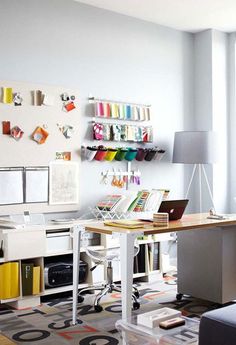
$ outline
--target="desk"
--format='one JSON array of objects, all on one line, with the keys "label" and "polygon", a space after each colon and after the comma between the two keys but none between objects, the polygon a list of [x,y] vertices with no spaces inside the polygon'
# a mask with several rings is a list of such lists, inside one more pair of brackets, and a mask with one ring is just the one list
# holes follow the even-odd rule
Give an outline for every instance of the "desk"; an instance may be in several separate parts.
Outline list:
[{"label": "desk", "polygon": [[[73,324],[76,324],[77,304],[78,276],[78,268],[80,249],[80,236],[82,231],[90,231],[102,234],[108,234],[117,233],[120,237],[121,259],[122,315],[122,319],[129,319],[131,316],[133,267],[133,251],[134,241],[137,236],[141,234],[147,235],[171,232],[180,232],[180,241],[178,238],[178,247],[180,246],[182,251],[180,263],[178,266],[183,283],[178,291],[180,293],[192,294],[190,286],[185,290],[186,275],[184,274],[185,266],[188,266],[192,276],[196,273],[188,263],[192,264],[197,271],[199,268],[199,264],[195,265],[196,256],[206,259],[204,252],[207,248],[209,257],[214,253],[213,258],[217,258],[215,265],[219,265],[223,261],[224,263],[219,270],[217,289],[221,285],[222,279],[226,279],[235,272],[235,280],[236,278],[236,215],[224,220],[207,219],[207,214],[193,214],[183,216],[181,220],[175,221],[170,221],[168,227],[154,227],[149,222],[144,228],[138,229],[128,229],[106,226],[102,222],[86,224],[84,226],[78,225],[74,227],[74,234],[73,257],[74,261],[73,282]],[[192,243],[190,250],[182,245],[182,240],[189,231],[189,234],[196,233],[193,242],[189,239],[187,244]],[[234,289],[234,299],[236,299],[236,282],[233,281],[226,289],[227,298],[233,299],[232,289]],[[208,246],[199,247],[198,236],[201,232],[205,234],[204,243],[207,242]],[[207,234],[210,233],[210,242],[217,235],[217,245],[211,252]],[[206,265],[207,269],[211,269],[211,265]],[[233,268],[225,272],[226,267]],[[205,281],[199,281],[198,284],[202,282],[205,286]],[[194,247],[198,248],[192,253]],[[225,247],[229,244],[229,249]],[[204,290],[208,290],[207,285]],[[208,274],[207,270],[203,270]],[[189,275],[188,279],[192,279]],[[202,261],[201,265],[204,265]]]}]

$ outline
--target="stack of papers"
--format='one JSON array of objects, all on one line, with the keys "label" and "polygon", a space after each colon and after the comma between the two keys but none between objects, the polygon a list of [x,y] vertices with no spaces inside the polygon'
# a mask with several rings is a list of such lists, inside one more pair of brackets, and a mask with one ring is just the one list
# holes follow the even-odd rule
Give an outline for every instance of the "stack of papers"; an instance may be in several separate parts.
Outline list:
[{"label": "stack of papers", "polygon": [[164,226],[164,227],[168,226],[169,218],[169,214],[167,213],[162,212],[164,213],[159,212],[161,213],[154,213],[153,216],[153,225],[156,226]]},{"label": "stack of papers", "polygon": [[117,227],[126,228],[130,229],[143,228],[145,224],[143,221],[133,220],[115,220],[113,221],[105,221],[104,224],[105,225]]},{"label": "stack of papers", "polygon": [[7,219],[1,218],[0,219],[0,229],[21,229],[25,228],[25,224],[19,224],[13,221]]},{"label": "stack of papers", "polygon": [[58,219],[52,219],[51,222],[58,224],[63,224],[70,223],[70,224],[74,222],[76,220],[72,218],[60,218]]}]

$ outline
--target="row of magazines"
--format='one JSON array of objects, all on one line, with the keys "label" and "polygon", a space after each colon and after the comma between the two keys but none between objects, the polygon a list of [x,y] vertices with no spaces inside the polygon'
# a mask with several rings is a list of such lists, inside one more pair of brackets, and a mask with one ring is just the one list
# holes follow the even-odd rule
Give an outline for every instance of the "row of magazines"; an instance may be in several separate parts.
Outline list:
[{"label": "row of magazines", "polygon": [[162,201],[168,199],[169,190],[163,189],[152,189],[153,190],[130,191],[125,193],[119,194],[109,194],[103,199],[97,203],[96,208],[102,211],[117,212],[117,213],[132,212],[154,212],[159,209],[159,207]]}]

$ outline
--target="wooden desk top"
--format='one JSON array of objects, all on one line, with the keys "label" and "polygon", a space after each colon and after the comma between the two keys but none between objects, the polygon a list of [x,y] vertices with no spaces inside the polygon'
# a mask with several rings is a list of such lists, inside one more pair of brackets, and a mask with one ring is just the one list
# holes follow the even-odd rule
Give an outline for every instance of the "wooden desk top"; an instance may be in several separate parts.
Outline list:
[{"label": "wooden desk top", "polygon": [[134,229],[127,229],[120,227],[115,227],[104,225],[104,223],[100,222],[88,224],[85,225],[85,230],[103,234],[122,233],[126,233],[139,232],[148,235],[162,233],[175,232],[193,229],[199,229],[224,226],[236,225],[236,215],[229,216],[225,219],[221,220],[213,219],[207,219],[208,213],[203,214],[194,214],[184,215],[180,220],[174,221],[170,221],[168,227],[154,227],[149,221],[145,224],[144,228]]}]

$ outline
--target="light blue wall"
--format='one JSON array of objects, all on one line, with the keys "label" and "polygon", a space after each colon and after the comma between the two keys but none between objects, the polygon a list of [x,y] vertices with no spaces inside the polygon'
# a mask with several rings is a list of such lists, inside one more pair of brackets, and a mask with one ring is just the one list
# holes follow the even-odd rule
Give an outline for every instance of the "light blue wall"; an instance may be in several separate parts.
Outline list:
[{"label": "light blue wall", "polygon": [[[81,136],[78,140],[78,151],[82,142],[91,144],[88,124],[92,116],[87,100],[89,92],[98,97],[152,104],[152,120],[154,128],[154,143],[164,147],[168,153],[162,163],[142,163],[133,165],[141,170],[143,182],[139,188],[171,188],[172,197],[183,197],[184,173],[182,166],[171,164],[173,137],[175,130],[192,129],[193,103],[193,35],[114,13],[68,0],[0,0],[0,37],[1,41],[0,72],[1,79],[26,81],[59,85],[79,89],[81,97],[81,118],[77,120],[81,130]],[[81,166],[81,195],[83,211],[89,205],[94,203],[103,195],[117,190],[109,186],[103,186],[99,183],[101,171],[115,165],[96,162],[83,162]],[[126,165],[117,163],[115,167],[124,169]],[[55,152],[60,148],[55,147]]]}]

